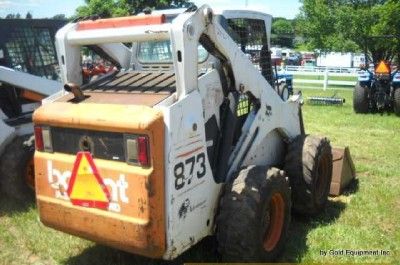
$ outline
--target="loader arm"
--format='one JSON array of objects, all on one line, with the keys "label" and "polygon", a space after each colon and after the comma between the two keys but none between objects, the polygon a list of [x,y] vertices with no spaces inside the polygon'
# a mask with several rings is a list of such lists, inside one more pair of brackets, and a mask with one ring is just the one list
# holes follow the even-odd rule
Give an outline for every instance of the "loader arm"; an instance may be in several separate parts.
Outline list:
[{"label": "loader arm", "polygon": [[[178,17],[174,22],[171,30],[173,50],[177,60],[173,60],[177,78],[177,90],[179,99],[197,89],[197,76],[193,75],[197,70],[197,56],[189,56],[195,54],[199,40],[207,50],[221,61],[232,73],[229,78],[236,91],[249,94],[259,102],[259,109],[247,118],[246,126],[243,126],[240,139],[229,159],[228,179],[239,167],[250,164],[256,164],[261,158],[256,156],[264,155],[266,160],[270,154],[266,152],[260,154],[256,150],[268,136],[271,142],[276,142],[278,138],[293,138],[304,131],[299,103],[295,97],[290,98],[287,102],[283,101],[240,49],[218,22],[210,7],[204,5],[193,14]],[[253,156],[246,155],[253,154]]]},{"label": "loader arm", "polygon": [[180,15],[170,23],[164,23],[162,15],[157,18],[152,15],[140,17],[139,23],[134,22],[129,26],[121,28],[117,31],[112,28],[80,28],[79,23],[73,23],[66,26],[59,31],[56,36],[56,40],[63,81],[82,84],[82,76],[79,70],[80,58],[79,45],[106,45],[114,43],[135,42],[162,40],[171,40],[173,62],[176,80],[176,100],[182,99],[198,88],[198,59],[197,50],[198,44],[202,43],[205,48],[220,61],[228,73],[229,89],[250,95],[257,103],[259,107],[254,114],[249,116],[238,143],[229,158],[229,176],[239,167],[251,163],[256,164],[275,161],[276,156],[267,153],[259,154],[257,159],[253,157],[247,157],[248,153],[258,154],[252,150],[258,147],[272,131],[275,136],[271,136],[269,141],[276,142],[280,138],[293,138],[303,132],[301,114],[299,104],[294,96],[285,102],[281,99],[228,34],[221,25],[209,6],[204,5],[193,13],[184,13]]},{"label": "loader arm", "polygon": [[[0,83],[6,83],[24,90],[29,92],[25,94],[33,98],[38,98],[40,99],[51,95],[57,92],[62,88],[62,84],[60,82],[40,77],[28,73],[17,71],[0,65]],[[7,125],[4,121],[0,119],[0,153],[1,155],[5,147],[14,137],[17,133],[15,128]],[[0,89],[2,88],[0,85]]]},{"label": "loader arm", "polygon": [[18,71],[2,66],[0,66],[0,82],[8,83],[13,86],[39,94],[47,97],[57,92],[62,88],[62,84],[60,82],[36,76],[31,74]]}]

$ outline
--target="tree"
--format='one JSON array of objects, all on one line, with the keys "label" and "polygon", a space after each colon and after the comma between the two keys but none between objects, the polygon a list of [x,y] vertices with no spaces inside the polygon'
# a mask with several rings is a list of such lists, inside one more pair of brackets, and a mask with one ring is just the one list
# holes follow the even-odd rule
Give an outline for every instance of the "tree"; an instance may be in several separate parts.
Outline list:
[{"label": "tree", "polygon": [[79,6],[76,10],[76,17],[82,17],[94,15],[98,15],[103,18],[125,16],[142,12],[144,8],[159,9],[171,8],[184,7],[188,7],[192,4],[186,0],[85,0],[85,5]]},{"label": "tree", "polygon": [[65,14],[56,14],[58,15],[54,15],[52,18],[52,19],[59,20],[67,20],[67,18]]},{"label": "tree", "polygon": [[371,36],[390,35],[400,35],[400,19],[398,15],[398,10],[400,10],[400,1],[396,0],[301,0],[302,5],[298,19],[298,25],[297,30],[302,33],[306,40],[309,48],[316,49],[323,51],[334,51],[351,52],[360,51],[366,49],[370,53],[372,58],[375,62],[382,59],[389,60],[393,58],[400,46],[400,40],[371,38]]},{"label": "tree", "polygon": [[28,11],[25,18],[28,19],[32,19],[33,17],[31,13],[29,12]]},{"label": "tree", "polygon": [[18,13],[14,14],[9,13],[11,14],[7,14],[5,18],[8,19],[20,19],[21,17],[22,16]]},{"label": "tree", "polygon": [[294,31],[293,22],[284,18],[275,18],[272,24],[272,41],[273,45],[278,45],[284,47],[293,47],[293,41],[295,37]]}]

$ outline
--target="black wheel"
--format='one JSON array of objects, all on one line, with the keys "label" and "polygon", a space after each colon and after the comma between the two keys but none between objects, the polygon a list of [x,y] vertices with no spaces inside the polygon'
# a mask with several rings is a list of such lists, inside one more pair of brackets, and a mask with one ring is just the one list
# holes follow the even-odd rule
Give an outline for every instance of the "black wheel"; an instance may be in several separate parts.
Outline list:
[{"label": "black wheel", "polygon": [[394,92],[393,103],[393,107],[394,111],[397,116],[400,116],[400,88],[397,88]]},{"label": "black wheel", "polygon": [[24,146],[24,143],[29,137],[16,137],[6,148],[0,159],[0,185],[2,192],[11,197],[21,200],[33,200],[34,196],[33,186],[34,180],[33,158],[34,150],[33,146],[29,147]]},{"label": "black wheel", "polygon": [[272,168],[268,169],[264,167],[251,166],[240,171],[239,175],[233,182],[226,184],[223,197],[221,198],[220,211],[217,220],[217,232],[218,250],[223,260],[233,262],[260,262],[271,261],[275,259],[282,249],[286,240],[291,216],[291,198],[289,182],[284,172],[276,168]]},{"label": "black wheel", "polygon": [[353,94],[353,107],[355,112],[358,113],[368,113],[369,109],[368,94],[368,88],[366,87],[361,86],[359,83],[357,83],[354,89]]},{"label": "black wheel", "polygon": [[288,88],[286,84],[279,86],[278,91],[279,96],[280,96],[283,101],[287,101],[290,95],[289,92]]},{"label": "black wheel", "polygon": [[299,135],[289,145],[285,161],[284,171],[288,174],[292,191],[292,200],[293,208],[296,212],[304,214],[315,214],[321,210],[326,204],[329,192],[332,176],[332,153],[330,143],[328,139],[324,137],[322,138],[313,136]]}]

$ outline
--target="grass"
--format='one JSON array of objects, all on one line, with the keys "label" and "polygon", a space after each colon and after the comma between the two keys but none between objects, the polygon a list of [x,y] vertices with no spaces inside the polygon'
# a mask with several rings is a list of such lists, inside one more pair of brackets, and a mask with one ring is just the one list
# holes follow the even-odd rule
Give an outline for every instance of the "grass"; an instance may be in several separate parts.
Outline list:
[{"label": "grass", "polygon": [[[400,118],[393,115],[380,114],[355,115],[352,109],[352,90],[339,90],[338,95],[347,99],[344,106],[318,106],[304,105],[303,112],[306,132],[329,137],[333,146],[349,146],[357,171],[357,179],[344,195],[329,199],[326,209],[315,218],[308,218],[293,216],[288,240],[279,261],[284,262],[319,263],[362,262],[373,262],[399,264],[400,256],[400,147]],[[185,262],[209,262],[216,261],[214,238],[207,238],[173,262],[156,261],[140,257],[106,247],[44,227],[39,221],[37,211],[33,203],[17,201],[2,194],[0,198],[0,264],[149,264],[181,264]],[[389,256],[372,256],[320,255],[320,250],[382,250],[391,251]],[[303,90],[303,96],[332,96],[333,90]]]}]

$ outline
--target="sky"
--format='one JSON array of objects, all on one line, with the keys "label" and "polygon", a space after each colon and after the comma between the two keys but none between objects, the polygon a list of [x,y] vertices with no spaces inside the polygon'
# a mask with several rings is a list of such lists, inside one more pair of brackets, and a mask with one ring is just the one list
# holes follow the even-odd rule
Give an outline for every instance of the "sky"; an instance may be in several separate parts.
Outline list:
[{"label": "sky", "polygon": [[[64,1],[56,0],[0,0],[0,17],[4,17],[10,13],[19,13],[24,17],[27,12],[31,12],[34,18],[52,17],[57,14],[64,14],[68,17],[74,14],[76,7],[83,4],[85,0],[62,0]],[[246,8],[256,10],[271,14],[275,17],[279,17],[294,18],[299,11],[300,4],[298,0],[250,0],[242,0],[238,1],[228,0],[216,0],[212,1],[198,0],[192,0],[197,6],[201,6],[203,4],[208,3],[211,7],[221,9],[241,9]]]}]

